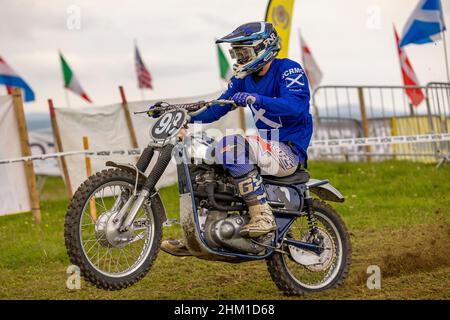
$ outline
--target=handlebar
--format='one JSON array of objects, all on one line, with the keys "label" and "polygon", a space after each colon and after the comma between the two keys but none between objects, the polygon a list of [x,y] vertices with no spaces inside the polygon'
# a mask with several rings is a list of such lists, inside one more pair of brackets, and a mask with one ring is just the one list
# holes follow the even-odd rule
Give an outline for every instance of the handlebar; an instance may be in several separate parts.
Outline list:
[{"label": "handlebar", "polygon": [[185,104],[170,104],[166,102],[159,102],[149,108],[149,110],[143,111],[138,111],[133,114],[140,114],[145,113],[151,116],[156,113],[163,113],[169,110],[178,109],[184,109],[188,111],[191,116],[196,115],[202,112],[207,108],[211,107],[213,105],[218,105],[222,106],[226,105],[230,105],[234,108],[238,107],[233,100],[219,99],[208,101],[201,101],[193,103]]},{"label": "handlebar", "polygon": [[197,110],[190,112],[190,115],[193,116],[197,115],[204,111],[206,109],[214,105],[221,105],[219,106],[231,105],[233,110],[234,109],[238,107],[238,106],[233,100],[219,99],[215,100],[212,100],[208,102],[204,105],[197,109]]}]

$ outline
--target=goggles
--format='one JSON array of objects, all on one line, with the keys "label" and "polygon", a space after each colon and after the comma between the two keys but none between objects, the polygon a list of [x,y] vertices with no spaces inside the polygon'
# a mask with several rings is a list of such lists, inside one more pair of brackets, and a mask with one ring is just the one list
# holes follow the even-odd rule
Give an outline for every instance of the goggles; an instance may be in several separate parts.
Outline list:
[{"label": "goggles", "polygon": [[235,59],[240,64],[246,63],[256,58],[258,56],[257,55],[253,46],[234,46],[229,50],[231,57],[231,58]]}]

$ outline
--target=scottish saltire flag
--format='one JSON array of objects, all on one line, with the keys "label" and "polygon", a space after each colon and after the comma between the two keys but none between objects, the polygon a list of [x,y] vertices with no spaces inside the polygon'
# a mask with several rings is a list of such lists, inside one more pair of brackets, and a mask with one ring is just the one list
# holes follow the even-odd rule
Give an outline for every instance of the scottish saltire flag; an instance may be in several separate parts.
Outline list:
[{"label": "scottish saltire flag", "polygon": [[35,95],[33,91],[23,78],[21,78],[0,56],[0,85],[5,85],[8,89],[9,93],[10,88],[14,87],[21,88],[24,92],[24,100],[27,102],[35,100]]},{"label": "scottish saltire flag", "polygon": [[441,37],[440,33],[446,30],[443,17],[442,6],[440,0],[420,0],[417,6],[409,18],[404,29],[400,43],[400,47],[413,43],[416,44],[421,44],[434,42],[440,39]]}]

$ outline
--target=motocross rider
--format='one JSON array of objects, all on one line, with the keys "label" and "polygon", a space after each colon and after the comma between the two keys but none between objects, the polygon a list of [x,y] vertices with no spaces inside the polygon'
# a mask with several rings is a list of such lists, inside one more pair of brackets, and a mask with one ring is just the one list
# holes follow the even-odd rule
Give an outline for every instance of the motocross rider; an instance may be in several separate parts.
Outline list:
[{"label": "motocross rider", "polygon": [[[259,136],[248,136],[234,135],[224,137],[216,146],[215,157],[229,172],[233,178],[236,186],[249,209],[250,221],[241,230],[241,236],[255,238],[276,230],[276,223],[267,199],[266,191],[260,175],[271,175],[280,177],[292,175],[301,167],[306,167],[307,157],[307,150],[313,130],[313,124],[309,109],[310,91],[307,77],[302,67],[296,62],[289,59],[276,59],[280,46],[280,39],[272,24],[265,22],[252,22],[240,26],[231,33],[217,40],[216,43],[231,43],[230,55],[236,61],[233,66],[234,75],[229,82],[228,88],[218,99],[232,99],[239,107],[250,107]],[[192,117],[191,122],[212,123],[232,110],[232,106],[221,106],[217,105],[209,108],[200,114]],[[191,255],[181,240],[164,240],[161,246],[161,250],[174,255]]]}]

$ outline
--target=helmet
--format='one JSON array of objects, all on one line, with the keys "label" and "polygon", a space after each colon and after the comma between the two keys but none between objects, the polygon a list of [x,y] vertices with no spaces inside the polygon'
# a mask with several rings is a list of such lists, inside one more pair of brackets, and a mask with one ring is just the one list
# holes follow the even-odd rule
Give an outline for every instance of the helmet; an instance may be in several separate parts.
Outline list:
[{"label": "helmet", "polygon": [[263,22],[252,22],[241,25],[231,33],[217,40],[216,43],[231,43],[230,55],[237,62],[233,65],[234,77],[241,79],[250,74],[260,70],[265,65],[276,57],[280,49],[280,39],[275,29],[271,23]]}]

